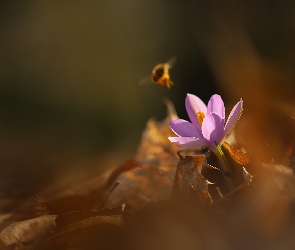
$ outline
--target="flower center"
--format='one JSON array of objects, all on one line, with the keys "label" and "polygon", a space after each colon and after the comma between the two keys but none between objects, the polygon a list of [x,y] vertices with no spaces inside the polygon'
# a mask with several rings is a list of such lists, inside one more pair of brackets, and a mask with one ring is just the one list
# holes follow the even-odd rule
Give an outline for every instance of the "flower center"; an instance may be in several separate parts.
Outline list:
[{"label": "flower center", "polygon": [[200,124],[201,127],[202,125],[204,117],[205,119],[205,114],[202,112],[197,112],[196,115],[198,120]]}]

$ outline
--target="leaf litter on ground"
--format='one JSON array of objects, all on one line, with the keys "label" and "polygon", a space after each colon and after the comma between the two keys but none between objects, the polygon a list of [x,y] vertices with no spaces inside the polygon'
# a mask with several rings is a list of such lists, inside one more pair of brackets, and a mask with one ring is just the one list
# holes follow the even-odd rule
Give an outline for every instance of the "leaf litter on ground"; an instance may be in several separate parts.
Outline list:
[{"label": "leaf litter on ground", "polygon": [[[281,164],[259,163],[250,161],[250,154],[242,152],[227,143],[223,144],[225,153],[231,157],[230,164],[233,166],[235,189],[229,192],[213,155],[207,150],[194,151],[190,149],[178,152],[179,148],[166,139],[172,134],[168,123],[177,116],[170,102],[168,116],[162,122],[148,121],[136,154],[130,159],[100,179],[99,185],[85,194],[74,193],[67,195],[55,195],[53,199],[40,198],[20,201],[29,204],[21,212],[17,209],[11,209],[16,203],[7,203],[4,209],[0,208],[1,215],[8,221],[15,220],[0,231],[0,249],[7,250],[37,249],[41,250],[58,249],[62,250],[105,249],[215,249],[294,249],[295,215],[295,181],[292,168]],[[256,168],[261,169],[256,174],[251,171]]]}]

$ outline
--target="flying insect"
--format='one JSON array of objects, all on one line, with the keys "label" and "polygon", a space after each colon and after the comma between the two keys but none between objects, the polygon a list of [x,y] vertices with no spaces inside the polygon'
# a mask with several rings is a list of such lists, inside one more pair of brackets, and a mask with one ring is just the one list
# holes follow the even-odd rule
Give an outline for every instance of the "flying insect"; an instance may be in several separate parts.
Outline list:
[{"label": "flying insect", "polygon": [[[157,64],[154,68],[153,67],[152,73],[149,77],[152,82],[161,86],[165,86],[169,89],[174,83],[171,81],[169,71],[174,65],[176,60],[176,57],[172,57],[170,60],[164,63]],[[146,78],[141,81],[141,83],[142,83],[146,82]]]}]

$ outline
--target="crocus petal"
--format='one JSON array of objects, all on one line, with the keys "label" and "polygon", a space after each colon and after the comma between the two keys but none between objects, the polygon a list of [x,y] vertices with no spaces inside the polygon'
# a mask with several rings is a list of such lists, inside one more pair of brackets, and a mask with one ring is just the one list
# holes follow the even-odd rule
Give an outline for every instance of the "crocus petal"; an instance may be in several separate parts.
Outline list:
[{"label": "crocus petal", "polygon": [[181,119],[177,119],[170,122],[170,126],[172,130],[176,135],[184,137],[202,137],[201,130],[199,129],[191,123],[185,120]]},{"label": "crocus petal", "polygon": [[187,112],[191,121],[196,127],[200,129],[201,127],[201,126],[197,118],[197,113],[199,112],[203,112],[206,116],[207,111],[207,107],[206,106],[202,100],[196,96],[191,94],[187,94],[185,101],[185,104]]},{"label": "crocus petal", "polygon": [[205,140],[201,138],[185,137],[168,137],[169,140],[174,143],[181,146],[192,147],[204,147],[208,146],[208,144]]},{"label": "crocus petal", "polygon": [[242,113],[243,107],[243,101],[241,98],[240,101],[235,105],[231,111],[231,112],[227,120],[225,127],[224,136],[227,135],[234,126],[240,117]]},{"label": "crocus petal", "polygon": [[203,121],[202,128],[202,133],[205,139],[209,141],[211,145],[214,145],[214,140],[218,139],[217,138],[217,132],[216,127],[215,120],[212,114],[208,112]]},{"label": "crocus petal", "polygon": [[218,114],[220,117],[224,119],[225,117],[225,110],[224,103],[222,99],[219,95],[215,94],[213,94],[208,103],[207,112]]},{"label": "crocus petal", "polygon": [[[215,130],[216,134],[215,136],[217,137],[213,138],[210,138],[210,141],[213,140],[212,142],[216,141],[219,145],[220,144],[224,137],[224,119],[217,114],[216,113],[212,113],[213,119],[214,117],[215,125]],[[215,146],[215,143],[214,144]]]}]

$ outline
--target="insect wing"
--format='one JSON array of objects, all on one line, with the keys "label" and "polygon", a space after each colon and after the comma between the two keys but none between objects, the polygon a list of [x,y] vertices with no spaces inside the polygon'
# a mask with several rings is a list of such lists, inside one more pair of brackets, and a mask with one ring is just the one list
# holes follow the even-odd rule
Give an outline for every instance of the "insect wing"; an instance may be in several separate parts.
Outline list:
[{"label": "insect wing", "polygon": [[175,55],[174,57],[173,57],[166,62],[165,65],[168,69],[171,69],[175,64],[177,58],[176,57]]}]

